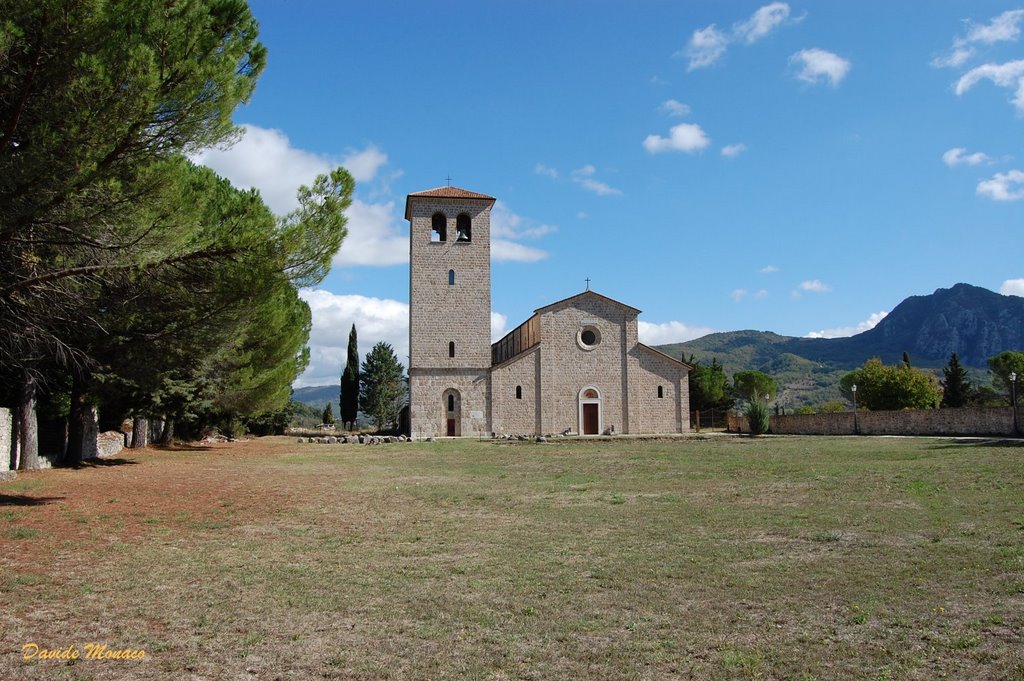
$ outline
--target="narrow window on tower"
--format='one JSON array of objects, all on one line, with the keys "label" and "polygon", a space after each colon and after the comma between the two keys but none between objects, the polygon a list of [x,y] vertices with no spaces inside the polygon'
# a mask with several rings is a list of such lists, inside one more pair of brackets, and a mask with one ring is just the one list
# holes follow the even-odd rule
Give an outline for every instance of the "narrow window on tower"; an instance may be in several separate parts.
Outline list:
[{"label": "narrow window on tower", "polygon": [[447,407],[449,412],[454,412],[455,408],[455,399],[453,394],[449,394],[447,400]]},{"label": "narrow window on tower", "polygon": [[522,399],[522,386],[517,384],[516,389],[516,399]]},{"label": "narrow window on tower", "polygon": [[448,285],[450,286],[454,286],[455,284],[455,274],[454,270],[449,270],[448,275]]},{"label": "narrow window on tower", "polygon": [[448,347],[448,355],[451,359],[455,357],[455,345],[454,341],[450,341]]},{"label": "narrow window on tower", "polygon": [[432,216],[431,225],[432,230],[431,235],[431,242],[446,242],[447,218],[443,213],[438,212]]},{"label": "narrow window on tower", "polygon": [[457,242],[471,242],[471,217],[467,214],[464,213],[457,216],[456,224],[457,230]]},{"label": "narrow window on tower", "polygon": [[664,397],[664,395],[663,386],[659,385],[657,389],[657,397],[660,399]]}]

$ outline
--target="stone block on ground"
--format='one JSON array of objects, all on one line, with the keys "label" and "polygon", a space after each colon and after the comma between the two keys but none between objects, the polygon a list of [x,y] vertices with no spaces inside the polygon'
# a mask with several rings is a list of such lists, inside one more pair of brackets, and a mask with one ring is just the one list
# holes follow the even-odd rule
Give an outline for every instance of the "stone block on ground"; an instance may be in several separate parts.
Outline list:
[{"label": "stone block on ground", "polygon": [[114,457],[124,449],[124,434],[119,431],[105,431],[97,436],[96,456],[101,459]]}]

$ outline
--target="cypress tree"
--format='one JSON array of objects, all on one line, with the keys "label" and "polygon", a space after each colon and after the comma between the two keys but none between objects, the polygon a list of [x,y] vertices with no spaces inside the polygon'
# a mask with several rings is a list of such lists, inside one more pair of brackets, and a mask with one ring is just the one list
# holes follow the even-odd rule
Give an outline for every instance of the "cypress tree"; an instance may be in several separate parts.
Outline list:
[{"label": "cypress tree", "polygon": [[359,404],[360,368],[356,327],[353,323],[349,336],[346,365],[341,377],[339,411],[339,417],[342,423],[349,425],[349,430],[353,429],[357,417]]},{"label": "cypress tree", "polygon": [[944,379],[941,383],[944,391],[941,403],[941,407],[949,407],[953,408],[965,406],[969,399],[971,388],[970,382],[967,378],[967,371],[960,365],[957,353],[953,351],[947,364],[943,369]]}]

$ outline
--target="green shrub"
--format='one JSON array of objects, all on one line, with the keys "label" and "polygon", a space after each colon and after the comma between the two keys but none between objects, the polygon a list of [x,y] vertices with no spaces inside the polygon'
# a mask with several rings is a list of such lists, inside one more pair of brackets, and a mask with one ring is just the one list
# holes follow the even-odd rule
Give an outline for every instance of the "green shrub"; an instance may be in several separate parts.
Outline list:
[{"label": "green shrub", "polygon": [[819,410],[822,413],[840,413],[849,410],[849,406],[843,402],[838,400],[831,400],[820,405]]},{"label": "green shrub", "polygon": [[748,404],[745,412],[752,434],[756,436],[762,434],[767,433],[770,427],[770,416],[768,404],[764,399],[755,395]]}]

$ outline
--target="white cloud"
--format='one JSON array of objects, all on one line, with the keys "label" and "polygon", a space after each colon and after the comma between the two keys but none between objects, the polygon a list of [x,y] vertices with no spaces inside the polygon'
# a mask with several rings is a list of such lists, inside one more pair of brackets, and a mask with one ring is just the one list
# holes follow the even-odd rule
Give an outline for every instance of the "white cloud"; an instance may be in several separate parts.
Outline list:
[{"label": "white cloud", "polygon": [[722,155],[728,158],[736,158],[747,150],[747,146],[742,143],[737,143],[724,146],[721,150]]},{"label": "white cloud", "polygon": [[592,165],[588,164],[579,169],[573,170],[570,174],[573,181],[589,191],[600,196],[621,195],[622,191],[594,178],[597,169]]},{"label": "white cloud", "polygon": [[869,330],[875,327],[889,313],[886,311],[882,311],[871,314],[869,318],[853,326],[833,328],[810,332],[804,336],[807,338],[835,338],[852,336]]},{"label": "white cloud", "polygon": [[817,48],[812,48],[799,51],[790,57],[790,62],[800,66],[800,70],[796,77],[801,80],[813,84],[826,81],[835,88],[844,79],[851,67],[851,62],[831,52]]},{"label": "white cloud", "polygon": [[761,300],[767,298],[769,295],[769,291],[762,289],[752,293],[745,289],[736,289],[730,293],[730,297],[737,303],[741,302],[745,299],[752,296],[756,300]]},{"label": "white cloud", "polygon": [[958,68],[968,61],[975,53],[974,47],[957,46],[946,57],[938,57],[932,60],[931,65],[934,67],[941,68],[945,67]]},{"label": "white cloud", "polygon": [[1024,278],[1014,279],[1004,281],[999,290],[1000,293],[1004,295],[1011,295],[1024,297]]},{"label": "white cloud", "polygon": [[386,266],[402,264],[408,262],[409,254],[409,238],[407,225],[397,213],[393,202],[383,203],[367,203],[355,197],[346,212],[348,233],[340,249],[333,259],[333,264],[338,267],[355,266]]},{"label": "white cloud", "polygon": [[1008,10],[993,19],[988,23],[979,25],[972,22],[967,22],[968,28],[966,36],[955,38],[950,52],[947,56],[934,58],[930,64],[935,67],[948,67],[959,68],[977,53],[972,44],[980,43],[992,45],[997,42],[1017,40],[1021,33],[1020,25],[1024,19],[1024,9]]},{"label": "white cloud", "polygon": [[732,42],[741,41],[749,45],[763,38],[789,19],[790,7],[786,2],[773,2],[759,8],[745,21],[734,24],[730,34],[720,31],[714,24],[694,31],[685,49],[678,54],[689,59],[688,72],[712,65],[723,56]]},{"label": "white cloud", "polygon": [[688,325],[678,321],[674,321],[658,324],[642,321],[638,321],[638,335],[640,342],[649,345],[658,345],[683,342],[695,339],[714,332],[714,329],[706,327]]},{"label": "white cloud", "polygon": [[[288,138],[282,131],[245,124],[243,138],[229,149],[209,149],[199,153],[193,160],[209,167],[227,179],[238,188],[257,188],[270,209],[278,215],[283,215],[297,208],[296,190],[300,184],[310,185],[318,175],[329,172],[339,165],[345,165],[358,182],[370,182],[387,162],[387,155],[373,144],[360,151],[352,151],[340,161],[292,147]],[[348,234],[332,263],[337,266],[387,266],[408,262],[408,231],[392,203],[370,203],[355,197],[346,212]]]},{"label": "white cloud", "polygon": [[818,280],[805,280],[799,286],[799,290],[807,292],[820,293],[824,293],[831,292],[832,287]]},{"label": "white cloud", "polygon": [[296,382],[295,387],[336,384],[347,360],[348,337],[352,324],[356,325],[361,358],[379,341],[390,343],[403,366],[408,364],[408,331],[409,309],[407,303],[395,300],[375,298],[358,295],[339,295],[320,289],[307,289],[300,292],[300,297],[309,304],[312,315],[312,328],[309,341],[310,364]]},{"label": "white cloud", "polygon": [[491,244],[491,259],[495,261],[518,262],[535,262],[547,258],[549,254],[547,251],[502,239],[492,239]]},{"label": "white cloud", "polygon": [[734,27],[734,33],[737,38],[744,40],[747,44],[751,44],[764,37],[781,24],[788,18],[790,11],[789,5],[783,2],[774,2],[760,8],[746,21]]},{"label": "white cloud", "polygon": [[249,124],[242,124],[243,136],[237,143],[226,149],[208,149],[198,153],[193,159],[197,163],[207,166],[230,181],[236,188],[257,188],[270,210],[279,215],[284,215],[297,208],[296,189],[302,184],[310,185],[317,175],[329,172],[339,164],[328,157],[292,147],[286,135],[280,130],[263,128]]},{"label": "white cloud", "polygon": [[490,314],[491,326],[491,342],[493,343],[501,339],[507,332],[507,323],[508,319],[506,315],[492,311]]},{"label": "white cloud", "polygon": [[763,274],[769,274],[776,273],[780,271],[778,267],[773,265],[768,265],[762,268],[758,271]]},{"label": "white cloud", "polygon": [[1011,170],[1006,173],[996,173],[991,179],[982,181],[977,185],[976,192],[979,196],[984,196],[999,201],[1014,201],[1024,199],[1024,171],[1016,170]]},{"label": "white cloud", "polygon": [[652,134],[643,141],[644,148],[650,153],[658,153],[666,151],[680,151],[688,153],[694,153],[702,150],[710,145],[710,141],[706,134],[700,126],[695,124],[684,123],[672,127],[667,138]]},{"label": "white cloud", "polygon": [[660,105],[659,110],[670,116],[680,117],[688,115],[691,110],[689,106],[674,99],[669,99]]},{"label": "white cloud", "polygon": [[979,42],[990,44],[997,42],[1017,40],[1021,33],[1020,23],[1024,20],[1024,9],[1007,10],[991,20],[988,24],[980,25],[972,24],[966,39],[967,42]]},{"label": "white cloud", "polygon": [[1016,88],[1014,96],[1012,101],[1019,113],[1024,114],[1024,60],[1018,60],[1000,64],[991,63],[982,65],[970,70],[958,80],[955,89],[957,96],[962,95],[983,79],[991,80],[997,86],[1011,89]]},{"label": "white cloud", "polygon": [[990,161],[990,158],[985,154],[981,152],[976,152],[972,154],[967,154],[965,148],[957,147],[945,152],[942,157],[945,164],[950,167],[954,167],[958,165],[964,165],[975,166]]},{"label": "white cloud", "polygon": [[503,200],[497,200],[491,212],[491,236],[500,238],[521,239],[525,238],[537,239],[557,231],[557,227],[545,224],[539,224],[514,213]]},{"label": "white cloud", "polygon": [[558,173],[556,169],[550,168],[538,162],[535,166],[534,172],[537,174],[546,176],[554,180],[558,178]]},{"label": "white cloud", "polygon": [[535,262],[548,256],[547,251],[527,246],[516,242],[525,239],[538,239],[557,231],[557,227],[532,221],[515,213],[503,201],[497,200],[491,212],[491,259],[497,261]]},{"label": "white cloud", "polygon": [[709,66],[716,62],[725,52],[729,41],[728,37],[713,24],[705,28],[694,31],[688,44],[683,53],[689,60],[688,71]]},{"label": "white cloud", "polygon": [[378,170],[388,162],[388,156],[371,143],[365,150],[349,152],[340,162],[350,173],[357,183],[371,181],[376,175]]}]

